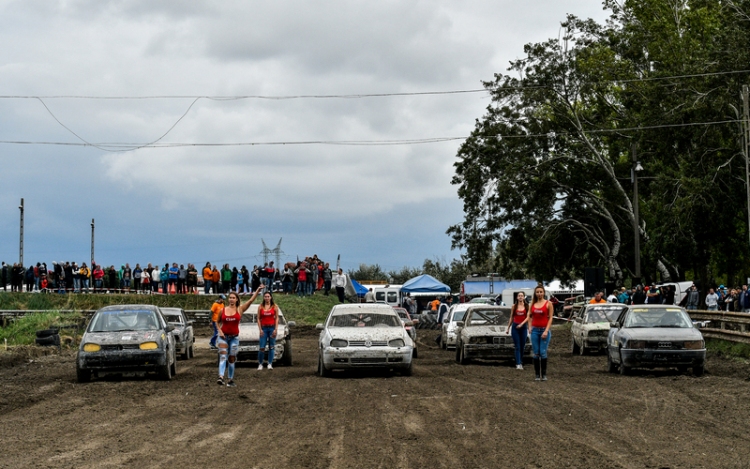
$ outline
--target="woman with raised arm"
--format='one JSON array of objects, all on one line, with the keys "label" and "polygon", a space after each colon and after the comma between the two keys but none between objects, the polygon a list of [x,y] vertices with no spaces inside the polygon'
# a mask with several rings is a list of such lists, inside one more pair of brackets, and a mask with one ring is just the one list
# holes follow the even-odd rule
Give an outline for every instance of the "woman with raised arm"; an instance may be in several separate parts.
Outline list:
[{"label": "woman with raised arm", "polygon": [[524,323],[529,322],[529,326],[533,352],[533,360],[535,372],[535,380],[547,381],[547,352],[551,337],[551,327],[553,320],[553,304],[546,299],[546,291],[542,285],[538,285],[534,291],[534,298]]},{"label": "woman with raised arm", "polygon": [[241,303],[237,292],[229,292],[226,305],[219,317],[218,324],[219,335],[218,340],[219,362],[219,375],[217,383],[220,385],[225,385],[224,376],[226,370],[228,381],[226,385],[230,387],[235,387],[234,378],[235,365],[239,344],[239,326],[242,315],[257,297],[261,289],[252,294],[248,301]]},{"label": "woman with raised arm", "polygon": [[518,292],[514,303],[511,309],[511,313],[508,324],[506,333],[510,332],[513,339],[515,351],[516,369],[523,370],[523,354],[527,339],[528,333],[528,328],[525,324],[528,310],[525,294],[522,292]]}]

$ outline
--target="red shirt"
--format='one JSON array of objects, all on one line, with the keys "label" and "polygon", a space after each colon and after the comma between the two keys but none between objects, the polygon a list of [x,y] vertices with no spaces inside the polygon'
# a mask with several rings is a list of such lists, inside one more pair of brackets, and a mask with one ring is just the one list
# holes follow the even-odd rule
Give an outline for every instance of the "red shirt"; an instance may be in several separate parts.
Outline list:
[{"label": "red shirt", "polygon": [[306,282],[307,280],[307,272],[302,268],[301,267],[298,273],[298,280],[302,282]]},{"label": "red shirt", "polygon": [[548,301],[545,301],[541,308],[534,305],[533,304],[531,308],[532,322],[532,327],[546,328],[549,321]]},{"label": "red shirt", "polygon": [[514,324],[519,324],[523,322],[525,320],[526,316],[526,312],[525,308],[523,309],[516,309],[513,315],[513,320]]},{"label": "red shirt", "polygon": [[276,325],[276,305],[272,306],[269,310],[264,310],[262,304],[258,309],[259,322],[261,327],[268,327]]},{"label": "red shirt", "polygon": [[221,331],[226,335],[230,335],[235,336],[239,335],[239,327],[241,315],[238,311],[233,315],[227,315],[224,309],[220,317],[220,321],[222,322]]}]

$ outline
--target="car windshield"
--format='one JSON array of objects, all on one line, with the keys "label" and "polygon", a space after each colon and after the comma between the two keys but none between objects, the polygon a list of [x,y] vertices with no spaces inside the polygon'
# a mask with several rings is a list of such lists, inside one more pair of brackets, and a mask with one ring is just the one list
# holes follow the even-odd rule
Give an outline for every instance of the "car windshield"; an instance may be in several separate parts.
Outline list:
[{"label": "car windshield", "polygon": [[155,330],[159,329],[159,322],[155,312],[147,310],[109,310],[98,312],[92,320],[88,330],[90,332],[111,332],[128,331]]},{"label": "car windshield", "polygon": [[396,315],[375,313],[357,313],[336,315],[332,317],[330,322],[329,327],[402,327],[401,320]]},{"label": "car windshield", "polygon": [[478,298],[473,298],[470,302],[470,303],[475,304],[494,304],[495,300],[491,298],[480,297]]},{"label": "car windshield", "polygon": [[591,323],[606,322],[610,323],[616,321],[623,308],[622,306],[598,306],[594,307],[589,307],[586,312],[585,323]]},{"label": "car windshield", "polygon": [[179,313],[166,313],[162,312],[165,318],[169,324],[177,325],[181,325],[183,324],[182,317]]},{"label": "car windshield", "polygon": [[466,314],[466,310],[461,310],[463,311],[457,311],[453,313],[452,322],[461,321],[465,320],[464,319]]},{"label": "car windshield", "polygon": [[[240,322],[241,324],[252,323],[257,323],[257,314],[255,313],[246,313],[242,315]],[[286,323],[284,316],[280,314],[279,317],[279,325],[285,325]]]},{"label": "car windshield", "polygon": [[508,323],[509,319],[509,311],[496,309],[490,310],[475,309],[471,310],[470,315],[467,321],[467,325],[475,326],[486,325],[504,325]]},{"label": "car windshield", "polygon": [[673,328],[693,328],[692,322],[686,313],[680,309],[676,308],[633,308],[626,317],[624,327],[635,328],[650,328],[654,327]]}]

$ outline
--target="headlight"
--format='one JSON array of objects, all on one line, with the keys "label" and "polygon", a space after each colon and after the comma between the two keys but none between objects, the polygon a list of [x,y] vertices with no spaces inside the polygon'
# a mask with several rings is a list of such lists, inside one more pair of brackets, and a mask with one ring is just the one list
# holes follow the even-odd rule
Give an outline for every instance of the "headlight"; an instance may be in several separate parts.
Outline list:
[{"label": "headlight", "polygon": [[145,342],[140,344],[139,348],[142,350],[151,350],[158,349],[158,344],[155,342]]},{"label": "headlight", "polygon": [[403,339],[392,339],[394,340],[390,340],[388,344],[391,347],[404,347],[405,345],[405,343]]},{"label": "headlight", "polygon": [[86,352],[96,352],[101,350],[101,346],[97,344],[91,343],[85,343],[83,349]]},{"label": "headlight", "polygon": [[641,340],[638,340],[634,341],[629,341],[624,348],[631,349],[645,349],[646,345],[645,341]]},{"label": "headlight", "polygon": [[331,340],[330,345],[332,347],[346,347],[348,346],[348,342],[346,340],[340,339],[335,339]]},{"label": "headlight", "polygon": [[684,349],[687,349],[696,350],[704,348],[704,344],[703,340],[695,340],[693,341],[685,341],[684,344]]}]

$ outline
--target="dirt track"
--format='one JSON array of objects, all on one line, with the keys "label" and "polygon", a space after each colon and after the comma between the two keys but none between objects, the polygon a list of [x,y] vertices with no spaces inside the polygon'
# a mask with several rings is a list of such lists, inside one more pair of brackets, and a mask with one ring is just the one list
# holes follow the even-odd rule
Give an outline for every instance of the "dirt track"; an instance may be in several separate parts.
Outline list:
[{"label": "dirt track", "polygon": [[178,362],[178,374],[170,383],[142,377],[107,379],[81,385],[75,382],[74,354],[51,355],[0,367],[0,467],[307,467],[320,468],[527,467],[616,468],[747,467],[750,463],[750,402],[750,364],[710,356],[703,378],[668,371],[642,372],[626,377],[605,373],[605,356],[570,356],[567,330],[554,330],[547,383],[534,382],[532,370],[517,371],[508,363],[473,363],[463,367],[455,363],[453,354],[433,347],[434,331],[420,331],[420,354],[412,377],[367,373],[348,374],[327,378],[316,377],[316,331],[307,329],[294,336],[294,367],[258,372],[252,364],[238,368],[236,389],[216,385],[215,355],[205,349],[196,351],[196,359]]}]

